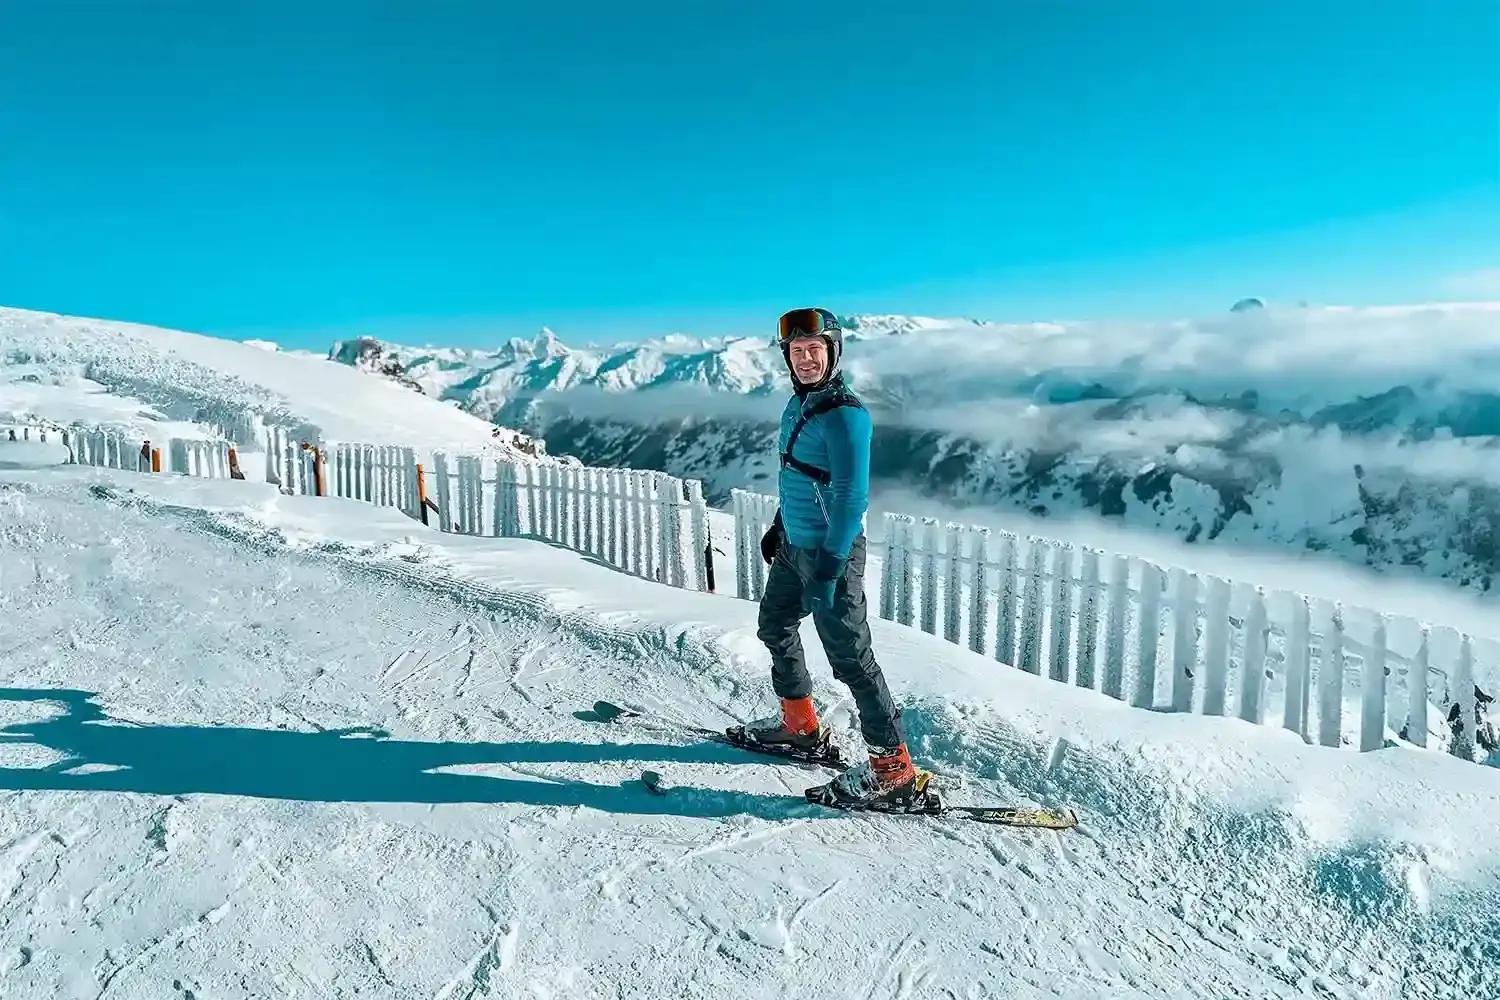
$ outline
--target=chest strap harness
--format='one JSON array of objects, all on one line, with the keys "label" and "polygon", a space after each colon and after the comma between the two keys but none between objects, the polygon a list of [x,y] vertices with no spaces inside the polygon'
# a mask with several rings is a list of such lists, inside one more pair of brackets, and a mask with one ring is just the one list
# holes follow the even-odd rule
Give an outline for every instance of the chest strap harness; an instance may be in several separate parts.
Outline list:
[{"label": "chest strap harness", "polygon": [[823,399],[807,410],[802,411],[789,436],[786,447],[780,457],[782,467],[789,467],[811,478],[821,486],[827,487],[831,482],[831,473],[801,461],[792,455],[798,437],[808,422],[813,418],[837,408],[848,406],[864,409],[862,403],[854,396],[840,393]]}]

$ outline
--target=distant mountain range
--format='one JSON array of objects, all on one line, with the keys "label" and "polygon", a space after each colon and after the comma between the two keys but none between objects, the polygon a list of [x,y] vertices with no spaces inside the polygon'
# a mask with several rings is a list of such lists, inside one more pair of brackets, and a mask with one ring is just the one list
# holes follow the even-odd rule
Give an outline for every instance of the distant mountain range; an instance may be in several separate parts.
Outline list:
[{"label": "distant mountain range", "polygon": [[[846,317],[846,370],[875,415],[877,429],[873,466],[879,485],[907,487],[940,498],[1046,515],[1087,511],[1199,541],[1221,538],[1330,552],[1375,567],[1406,565],[1486,591],[1500,570],[1500,303],[1366,309],[1245,307],[1211,320],[1158,323],[997,323],[890,315]],[[488,420],[544,437],[549,451],[596,464],[628,464],[702,478],[712,497],[722,500],[733,486],[774,491],[775,421],[790,385],[770,336],[708,339],[674,335],[606,347],[572,348],[544,328],[533,341],[512,340],[493,350],[411,347],[365,338],[335,343],[329,358],[380,374]]]}]

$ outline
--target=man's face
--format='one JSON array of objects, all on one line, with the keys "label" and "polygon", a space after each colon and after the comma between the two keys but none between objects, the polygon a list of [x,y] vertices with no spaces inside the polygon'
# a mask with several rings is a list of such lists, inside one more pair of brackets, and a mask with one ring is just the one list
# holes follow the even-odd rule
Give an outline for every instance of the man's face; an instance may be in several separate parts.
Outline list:
[{"label": "man's face", "polygon": [[830,359],[826,341],[820,337],[803,337],[792,340],[788,347],[788,356],[794,376],[799,383],[806,385],[818,382],[827,371]]}]

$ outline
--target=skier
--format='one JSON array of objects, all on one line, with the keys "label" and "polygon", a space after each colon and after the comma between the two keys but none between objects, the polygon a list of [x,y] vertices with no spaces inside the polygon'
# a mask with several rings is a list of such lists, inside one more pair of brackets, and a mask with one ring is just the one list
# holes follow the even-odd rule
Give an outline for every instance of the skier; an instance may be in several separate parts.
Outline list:
[{"label": "skier", "polygon": [[921,801],[930,775],[912,766],[899,716],[872,650],[863,585],[866,551],[863,522],[868,503],[871,419],[841,373],[842,331],[836,317],[825,309],[808,308],[791,310],[779,318],[779,342],[795,389],[780,420],[779,510],[760,547],[770,567],[760,605],[758,634],[771,653],[773,689],[780,700],[781,712],[726,731],[732,739],[772,747],[786,747],[815,757],[828,751],[830,732],[819,722],[799,634],[800,621],[810,613],[836,679],[847,685],[854,697],[869,758],[841,773],[833,782],[807,791],[809,800],[842,807],[908,808]]}]

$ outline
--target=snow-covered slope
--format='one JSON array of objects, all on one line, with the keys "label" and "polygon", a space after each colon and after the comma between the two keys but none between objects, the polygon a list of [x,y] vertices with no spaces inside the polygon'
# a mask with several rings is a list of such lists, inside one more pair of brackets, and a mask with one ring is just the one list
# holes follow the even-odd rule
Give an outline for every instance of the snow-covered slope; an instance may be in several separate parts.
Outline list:
[{"label": "snow-covered slope", "polygon": [[0,309],[0,419],[117,424],[139,431],[179,437],[201,435],[211,426],[234,434],[242,444],[258,444],[257,425],[268,423],[283,425],[315,438],[468,450],[506,447],[513,436],[459,409],[326,360],[209,337],[132,324],[69,317],[12,309]]},{"label": "snow-covered slope", "polygon": [[[946,500],[1045,515],[1089,512],[1201,542],[1213,539],[1331,553],[1358,564],[1409,568],[1487,591],[1500,567],[1500,302],[1381,308],[1254,309],[1199,321],[1005,324],[892,316],[850,316],[846,368],[876,414],[876,488],[907,487]],[[451,400],[474,413],[544,435],[551,449],[592,463],[649,466],[704,479],[713,498],[736,486],[767,486],[773,469],[773,422],[787,385],[779,354],[766,336],[704,341],[678,336],[604,350],[571,350],[546,331],[535,343],[514,342],[492,353],[377,345],[429,394]],[[338,345],[333,355],[350,360],[349,345]]]},{"label": "snow-covered slope", "polygon": [[[1017,671],[910,629],[874,621],[875,641],[923,762],[948,776],[958,799],[1075,802],[1084,821],[1070,834],[1003,831],[921,819],[845,816],[801,804],[796,795],[818,775],[635,727],[612,728],[574,716],[598,697],[629,701],[710,725],[748,718],[772,701],[752,604],[649,585],[542,543],[437,535],[394,513],[347,501],[280,497],[266,486],[73,469],[0,472],[0,644],[0,993],[21,997],[719,997],[856,996],[1052,998],[1485,998],[1500,993],[1500,849],[1492,835],[1500,772],[1405,748],[1366,754],[1306,746],[1287,733],[1231,720],[1149,713]],[[818,696],[843,740],[852,741],[846,701],[810,640]],[[642,767],[661,769],[678,787],[658,798],[635,781]]]}]

